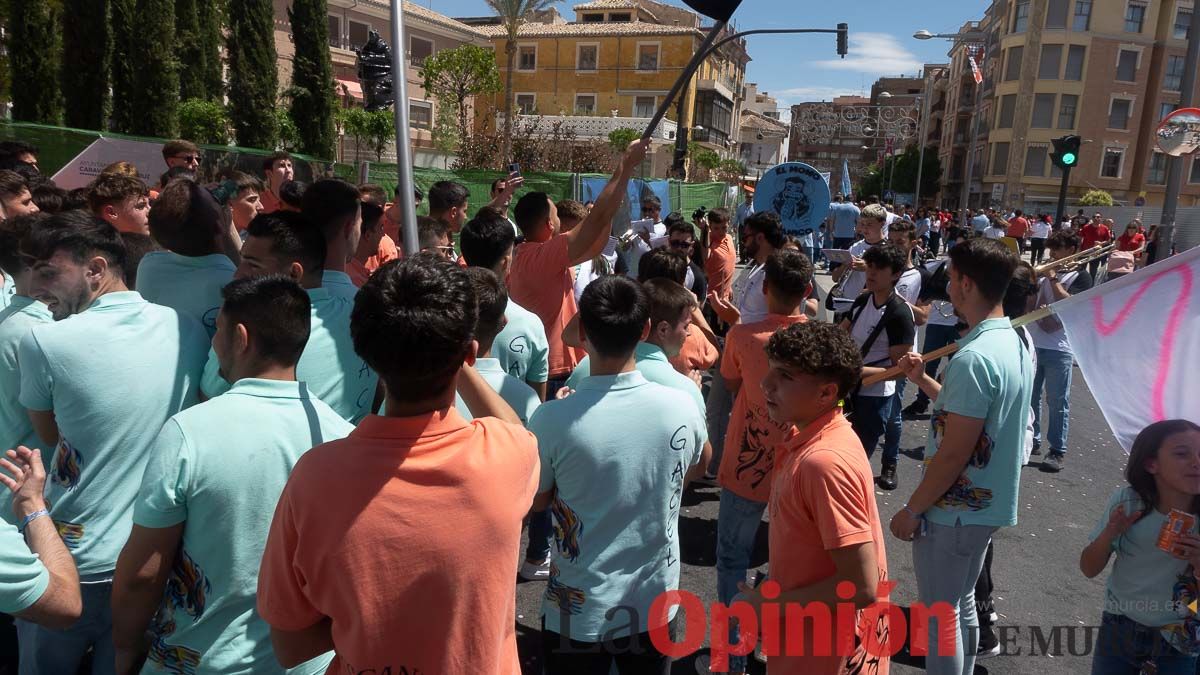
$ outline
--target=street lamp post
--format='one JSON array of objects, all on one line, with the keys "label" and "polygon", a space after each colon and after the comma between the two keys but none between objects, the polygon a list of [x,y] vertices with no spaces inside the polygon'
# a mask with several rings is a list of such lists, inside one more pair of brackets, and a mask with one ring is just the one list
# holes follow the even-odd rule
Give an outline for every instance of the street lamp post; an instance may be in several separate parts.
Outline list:
[{"label": "street lamp post", "polygon": [[928,91],[920,98],[921,104],[921,129],[919,133],[919,161],[915,187],[914,188],[914,208],[920,208],[920,201],[925,150],[927,142],[928,102],[929,96]]}]

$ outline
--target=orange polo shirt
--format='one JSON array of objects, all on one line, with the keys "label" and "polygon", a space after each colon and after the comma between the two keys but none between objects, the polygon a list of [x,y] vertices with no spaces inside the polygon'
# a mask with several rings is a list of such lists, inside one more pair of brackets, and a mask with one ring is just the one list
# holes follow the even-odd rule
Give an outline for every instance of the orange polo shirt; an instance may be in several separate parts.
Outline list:
[{"label": "orange polo shirt", "polygon": [[327,672],[519,674],[520,670],[514,628],[516,574],[523,518],[531,505],[541,473],[535,437],[523,428],[488,417],[467,422],[453,408],[409,418],[367,416],[349,437],[313,448],[296,463],[276,509],[261,566],[258,589],[258,612],[269,625],[287,631],[298,631],[330,617],[336,656]]},{"label": "orange polo shirt", "polygon": [[559,234],[544,242],[524,242],[516,248],[508,280],[509,296],[517,303],[535,314],[542,320],[549,345],[549,377],[558,379],[567,377],[584,356],[583,350],[565,345],[562,338],[563,329],[579,311],[573,292],[573,278],[568,250],[568,238],[566,234]]},{"label": "orange polo shirt", "polygon": [[732,294],[732,286],[736,268],[736,255],[733,248],[733,238],[727,234],[724,239],[712,247],[709,256],[705,261],[704,270],[707,277],[709,292],[717,292],[723,299],[730,299]]},{"label": "orange polo shirt", "polygon": [[679,353],[668,360],[678,372],[689,376],[693,370],[708,370],[715,364],[719,356],[719,352],[708,340],[701,331],[693,326],[688,326],[688,334]]},{"label": "orange polo shirt", "polygon": [[346,271],[354,285],[360,287],[366,282],[374,271],[387,262],[400,258],[401,254],[399,248],[391,238],[386,234],[381,237],[376,255],[369,257],[364,263],[353,258],[347,262]]},{"label": "orange polo shirt", "polygon": [[282,205],[281,199],[277,196],[268,188],[259,193],[259,200],[262,205],[262,209],[261,214],[267,214],[272,213],[281,209]]}]

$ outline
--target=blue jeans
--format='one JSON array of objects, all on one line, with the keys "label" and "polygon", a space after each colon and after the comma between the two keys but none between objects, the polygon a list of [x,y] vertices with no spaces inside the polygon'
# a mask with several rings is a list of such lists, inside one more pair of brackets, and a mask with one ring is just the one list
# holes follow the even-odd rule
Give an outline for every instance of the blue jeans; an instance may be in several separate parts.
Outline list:
[{"label": "blue jeans", "polygon": [[[954,342],[959,338],[958,333],[954,326],[949,326],[934,324],[926,324],[926,329],[922,352],[926,353],[941,348]],[[926,364],[925,370],[928,375],[935,378],[942,359],[936,359]],[[916,401],[927,404],[931,401],[924,391],[919,390]]]},{"label": "blue jeans", "polygon": [[906,377],[896,381],[896,391],[893,396],[894,402],[891,409],[891,413],[886,426],[884,440],[884,463],[897,462],[903,426],[902,410],[903,406],[903,396],[907,381]]},{"label": "blue jeans", "polygon": [[720,373],[721,359],[720,357],[711,370],[712,375],[706,403],[706,422],[709,440],[713,449],[712,456],[706,473],[710,475],[717,475],[722,460],[725,439],[733,404],[733,399]]},{"label": "blue jeans", "polygon": [[1046,438],[1051,453],[1064,454],[1067,446],[1069,426],[1069,398],[1072,380],[1073,364],[1072,354],[1055,350],[1036,348],[1037,364],[1032,395],[1034,442],[1040,445],[1043,419],[1041,404],[1043,387],[1046,393],[1048,421],[1046,425]]},{"label": "blue jeans", "polygon": [[1091,673],[1095,675],[1138,675],[1147,661],[1153,661],[1157,669],[1157,675],[1192,675],[1196,672],[1197,658],[1177,651],[1162,639],[1159,629],[1142,625],[1124,616],[1104,612],[1095,647]]},{"label": "blue jeans", "polygon": [[852,427],[866,451],[868,458],[872,457],[881,437],[887,436],[884,443],[883,464],[896,463],[899,452],[899,431],[893,434],[888,432],[894,412],[899,413],[899,398],[894,394],[886,397],[858,395],[854,397],[852,420]]},{"label": "blue jeans", "polygon": [[[721,490],[717,528],[717,563],[718,600],[728,606],[739,592],[738,583],[746,581],[747,571],[750,565],[756,535],[767,504],[747,499],[737,495],[727,489]],[[746,656],[729,655],[729,671],[737,672],[746,670]],[[736,621],[730,621],[729,644],[736,644],[740,641]]]},{"label": "blue jeans", "polygon": [[110,573],[94,581],[88,581],[86,575],[81,585],[82,601],[82,614],[77,622],[66,630],[53,630],[17,618],[20,659],[19,675],[75,674],[89,648],[93,649],[92,675],[109,675],[115,673],[115,650],[113,645],[111,604],[112,582]]},{"label": "blue jeans", "polygon": [[[912,554],[919,601],[930,610],[929,638],[926,672],[930,675],[973,675],[978,640],[979,623],[975,608],[974,589],[983,566],[985,553],[996,527],[958,524],[954,527],[927,522],[927,532],[914,540]],[[954,625],[941,625],[935,603],[947,603],[955,609]],[[952,653],[942,654],[938,648],[939,640],[956,646]]]},{"label": "blue jeans", "polygon": [[542,511],[530,511],[528,526],[529,541],[526,552],[526,560],[536,563],[540,563],[550,558],[553,534],[553,524],[550,508]]}]

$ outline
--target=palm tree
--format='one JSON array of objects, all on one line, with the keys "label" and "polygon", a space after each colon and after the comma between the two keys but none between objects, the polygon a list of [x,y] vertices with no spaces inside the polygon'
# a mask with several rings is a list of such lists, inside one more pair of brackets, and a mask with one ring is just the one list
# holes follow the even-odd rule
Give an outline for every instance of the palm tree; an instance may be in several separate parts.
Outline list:
[{"label": "palm tree", "polygon": [[503,138],[503,153],[504,161],[511,159],[511,148],[513,132],[513,74],[517,52],[517,40],[520,27],[536,13],[550,9],[559,0],[485,0],[501,20],[505,28],[506,36],[505,52],[506,56],[506,65],[503,110],[505,114],[505,126]]}]

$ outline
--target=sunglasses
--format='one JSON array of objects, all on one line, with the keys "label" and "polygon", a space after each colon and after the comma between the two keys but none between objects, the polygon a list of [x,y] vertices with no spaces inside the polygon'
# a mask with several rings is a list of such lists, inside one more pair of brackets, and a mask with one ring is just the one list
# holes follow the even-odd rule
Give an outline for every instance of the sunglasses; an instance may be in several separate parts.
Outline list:
[{"label": "sunglasses", "polygon": [[684,249],[689,248],[693,246],[693,242],[689,241],[684,241],[674,240],[669,242],[670,247],[675,248]]},{"label": "sunglasses", "polygon": [[201,161],[201,157],[198,155],[178,155],[173,158],[185,161],[189,163],[198,163]]}]

